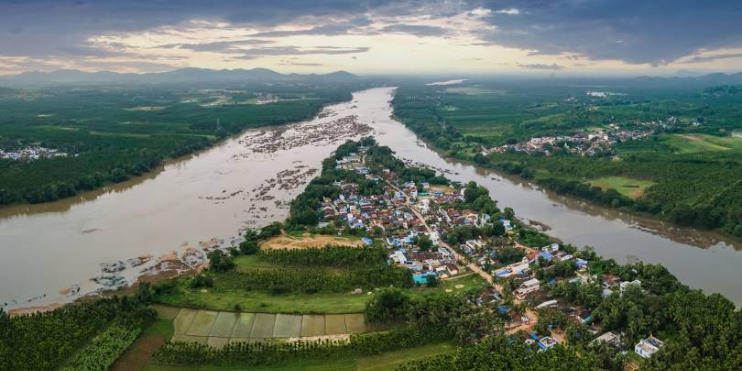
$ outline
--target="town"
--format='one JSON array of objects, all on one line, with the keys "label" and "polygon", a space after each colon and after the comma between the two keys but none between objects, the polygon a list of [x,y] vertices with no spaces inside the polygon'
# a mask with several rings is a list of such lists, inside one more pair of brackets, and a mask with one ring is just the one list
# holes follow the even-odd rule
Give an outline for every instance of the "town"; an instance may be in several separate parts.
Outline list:
[{"label": "town", "polygon": [[[357,150],[335,161],[336,169],[355,171],[366,180],[381,185],[379,194],[363,193],[359,183],[336,181],[333,185],[341,189],[336,199],[325,198],[321,205],[322,220],[318,227],[326,227],[330,224],[342,225],[351,230],[364,231],[374,238],[364,237],[363,241],[368,244],[380,239],[388,250],[388,263],[412,270],[415,285],[434,286],[440,281],[464,274],[477,274],[491,286],[466,299],[473,305],[486,307],[506,320],[504,331],[508,334],[527,333],[525,343],[538,351],[544,351],[566,341],[568,323],[581,326],[595,338],[590,344],[603,343],[622,351],[629,348],[620,332],[602,330],[601,325],[596,323],[589,308],[556,298],[558,292],[590,288],[596,301],[614,295],[622,295],[628,290],[642,290],[641,280],[624,281],[612,274],[592,274],[590,267],[591,256],[576,250],[573,246],[550,241],[540,246],[528,246],[522,242],[523,236],[535,233],[519,225],[511,210],[488,209],[490,213],[474,209],[474,204],[485,203],[471,195],[484,189],[473,184],[432,184],[428,182],[405,181],[392,170],[384,168],[377,174],[366,161],[368,147],[359,146]],[[648,359],[663,346],[662,341],[650,335],[632,346],[635,354]]]}]

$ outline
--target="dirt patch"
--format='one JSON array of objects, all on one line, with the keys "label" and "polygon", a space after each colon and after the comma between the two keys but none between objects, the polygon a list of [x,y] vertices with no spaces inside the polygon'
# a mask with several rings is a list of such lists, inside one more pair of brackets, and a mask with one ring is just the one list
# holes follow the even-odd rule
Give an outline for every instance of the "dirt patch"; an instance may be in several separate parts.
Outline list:
[{"label": "dirt patch", "polygon": [[116,362],[111,368],[110,371],[139,371],[144,369],[150,362],[155,351],[161,347],[165,342],[165,338],[159,335],[150,334],[146,334],[139,337],[135,342]]},{"label": "dirt patch", "polygon": [[320,235],[312,236],[308,234],[304,234],[301,238],[285,235],[277,236],[265,241],[261,244],[261,248],[266,249],[304,249],[312,247],[324,247],[328,245],[333,245],[357,247],[364,245],[363,241],[357,240],[352,240],[347,238],[324,235]]}]

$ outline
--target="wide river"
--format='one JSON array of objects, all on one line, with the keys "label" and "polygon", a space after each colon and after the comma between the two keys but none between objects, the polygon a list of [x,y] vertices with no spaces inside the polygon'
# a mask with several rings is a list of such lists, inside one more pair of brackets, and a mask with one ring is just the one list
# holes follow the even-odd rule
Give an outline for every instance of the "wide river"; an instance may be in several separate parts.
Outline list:
[{"label": "wide river", "polygon": [[315,119],[282,127],[252,130],[201,153],[171,162],[154,172],[128,182],[53,203],[0,209],[0,305],[8,309],[36,306],[69,300],[104,288],[133,282],[143,272],[153,274],[159,270],[197,264],[203,260],[202,247],[215,245],[228,246],[243,229],[285,219],[288,212],[287,202],[297,195],[318,171],[321,162],[344,140],[374,134],[382,145],[390,146],[401,158],[444,171],[449,178],[461,181],[473,180],[489,188],[501,207],[512,206],[520,219],[542,223],[550,228],[549,234],[578,246],[591,245],[601,255],[623,261],[630,257],[664,265],[684,283],[709,293],[720,292],[740,306],[742,299],[742,252],[735,250],[735,243],[711,234],[668,227],[656,222],[631,217],[551,194],[526,183],[467,164],[444,158],[419,140],[416,135],[391,117],[394,88],[378,88],[355,93],[353,101],[329,106]]}]

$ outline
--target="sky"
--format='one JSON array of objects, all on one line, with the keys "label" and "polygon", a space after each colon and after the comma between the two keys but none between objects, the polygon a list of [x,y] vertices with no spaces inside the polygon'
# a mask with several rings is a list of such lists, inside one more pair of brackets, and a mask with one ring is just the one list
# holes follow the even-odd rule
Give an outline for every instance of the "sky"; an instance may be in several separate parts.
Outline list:
[{"label": "sky", "polygon": [[742,71],[742,0],[241,0],[0,0],[0,74],[67,69],[142,73],[166,71],[189,67],[224,69],[266,67],[282,72],[308,73],[344,70],[363,75],[386,74],[536,74],[559,75],[664,75]]}]

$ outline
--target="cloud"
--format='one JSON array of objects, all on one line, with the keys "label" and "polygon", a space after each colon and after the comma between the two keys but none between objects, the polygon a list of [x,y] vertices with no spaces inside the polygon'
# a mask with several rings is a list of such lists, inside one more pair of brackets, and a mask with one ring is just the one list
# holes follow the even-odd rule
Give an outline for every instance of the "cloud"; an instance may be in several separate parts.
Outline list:
[{"label": "cloud", "polygon": [[90,41],[102,36],[138,34],[145,39],[150,31],[166,27],[178,37],[178,31],[197,21],[245,31],[229,40],[211,39],[209,29],[191,40],[178,39],[162,42],[161,48],[199,52],[223,53],[226,57],[254,58],[258,55],[331,54],[358,53],[363,51],[312,50],[305,48],[269,46],[271,40],[276,45],[295,45],[289,40],[296,36],[325,36],[403,34],[425,37],[467,38],[466,46],[502,46],[529,51],[538,55],[579,55],[582,60],[618,60],[635,64],[663,65],[674,62],[693,63],[726,59],[698,53],[702,50],[715,50],[742,47],[742,0],[379,0],[209,0],[0,0],[0,56],[73,62],[99,58],[149,58],[131,45],[94,43]]},{"label": "cloud", "polygon": [[268,40],[252,39],[242,39],[244,40],[225,41],[198,43],[184,43],[168,44],[157,46],[157,48],[172,49],[186,49],[197,52],[237,53],[243,52],[246,46],[270,44],[274,42]]},{"label": "cloud", "polygon": [[436,37],[445,35],[449,32],[447,30],[441,27],[422,25],[397,24],[384,27],[379,31],[382,33],[398,33],[414,35],[420,37]]},{"label": "cloud", "polygon": [[730,53],[716,54],[706,55],[698,54],[680,61],[678,63],[685,64],[704,63],[709,62],[713,62],[719,60],[725,59],[742,58],[742,52],[735,53]]},{"label": "cloud", "polygon": [[501,9],[494,12],[494,13],[499,14],[512,15],[516,15],[520,14],[520,13],[519,9],[515,8],[508,8],[506,9]]},{"label": "cloud", "polygon": [[481,33],[482,39],[493,44],[535,50],[541,54],[558,54],[564,52],[574,52],[596,60],[621,60],[632,63],[666,64],[704,48],[709,49],[742,46],[742,0],[709,0],[705,1],[685,0],[589,0],[532,0],[474,1],[474,6],[495,9],[519,9],[518,17],[504,17],[493,14],[486,20],[497,29]]},{"label": "cloud", "polygon": [[541,64],[537,63],[531,64],[520,64],[519,62],[518,66],[522,68],[540,70],[548,70],[552,71],[561,70],[565,67],[555,64],[556,63],[550,64]]}]

